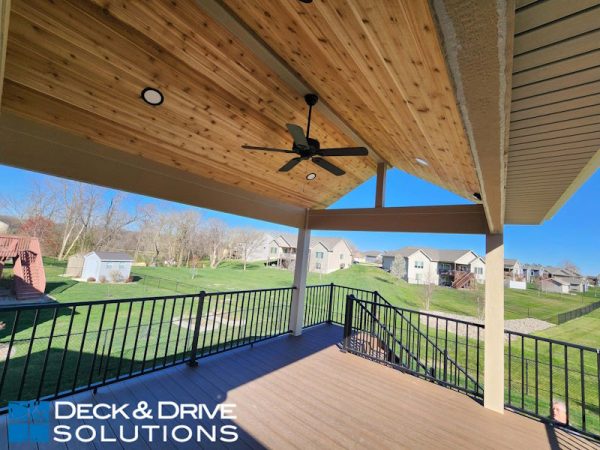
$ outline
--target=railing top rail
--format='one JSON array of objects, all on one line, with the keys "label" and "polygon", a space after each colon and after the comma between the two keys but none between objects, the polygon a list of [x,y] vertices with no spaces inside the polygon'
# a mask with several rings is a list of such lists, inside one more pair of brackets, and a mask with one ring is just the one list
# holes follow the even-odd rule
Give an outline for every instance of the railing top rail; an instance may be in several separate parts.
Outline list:
[{"label": "railing top rail", "polygon": [[297,288],[295,286],[275,288],[227,291],[207,292],[200,290],[194,293],[159,296],[154,296],[130,298],[85,301],[69,302],[61,302],[38,304],[16,305],[4,306],[0,307],[0,313],[14,311],[36,310],[60,308],[68,308],[95,305],[101,305],[150,301],[173,300],[198,296],[202,291],[207,296],[214,296],[238,294],[271,291],[293,290]]},{"label": "railing top rail", "polygon": [[382,307],[393,309],[397,311],[419,314],[439,319],[446,320],[480,328],[484,328],[483,324],[476,323],[450,317],[443,316],[412,309],[400,307],[390,304],[387,299],[385,304],[383,304],[367,300],[359,299],[351,294],[349,294],[355,301],[359,301],[363,303],[375,305]]},{"label": "railing top rail", "polygon": [[552,339],[514,331],[505,330],[506,334],[519,336],[545,342],[550,343],[554,345],[560,345],[600,354],[600,348],[595,348],[574,343]]},{"label": "railing top rail", "polygon": [[[386,304],[377,303],[367,300],[358,299],[353,294],[348,294],[356,301],[367,304],[376,304],[380,307],[393,309],[398,311],[409,312],[450,321],[481,328],[485,328],[483,324],[477,324],[479,323],[465,321],[458,319],[432,314],[426,312],[399,307],[389,304],[389,302]],[[595,348],[574,343],[547,338],[519,332],[507,330],[503,330],[507,334],[524,337],[549,343],[556,345],[560,345],[600,354],[600,348]]]}]

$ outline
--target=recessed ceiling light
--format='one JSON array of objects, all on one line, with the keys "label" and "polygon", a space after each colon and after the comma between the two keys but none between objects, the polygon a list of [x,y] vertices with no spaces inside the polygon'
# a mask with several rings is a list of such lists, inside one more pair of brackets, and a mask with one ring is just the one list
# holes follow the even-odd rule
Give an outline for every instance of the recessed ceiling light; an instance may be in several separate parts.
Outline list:
[{"label": "recessed ceiling light", "polygon": [[475,192],[474,194],[473,192],[473,198],[478,201],[481,201],[482,199],[481,194],[479,192]]},{"label": "recessed ceiling light", "polygon": [[300,2],[308,4],[308,3],[312,3],[313,0],[300,0]]},{"label": "recessed ceiling light", "polygon": [[141,94],[141,98],[147,103],[153,106],[157,106],[163,103],[164,99],[163,94],[159,90],[154,88],[147,87],[142,90]]},{"label": "recessed ceiling light", "polygon": [[306,179],[309,180],[314,180],[316,177],[316,173],[310,173],[306,175]]},{"label": "recessed ceiling light", "polygon": [[419,158],[417,158],[415,159],[417,163],[423,166],[428,166],[429,164],[425,159]]}]

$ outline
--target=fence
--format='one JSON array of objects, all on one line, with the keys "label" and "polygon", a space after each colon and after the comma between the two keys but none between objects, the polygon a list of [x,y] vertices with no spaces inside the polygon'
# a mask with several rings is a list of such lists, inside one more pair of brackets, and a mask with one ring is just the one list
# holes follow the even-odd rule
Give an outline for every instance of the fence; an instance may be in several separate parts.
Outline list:
[{"label": "fence", "polygon": [[565,312],[566,313],[561,313],[557,315],[557,324],[559,325],[566,322],[585,315],[599,308],[600,308],[600,301],[599,301],[574,310]]}]

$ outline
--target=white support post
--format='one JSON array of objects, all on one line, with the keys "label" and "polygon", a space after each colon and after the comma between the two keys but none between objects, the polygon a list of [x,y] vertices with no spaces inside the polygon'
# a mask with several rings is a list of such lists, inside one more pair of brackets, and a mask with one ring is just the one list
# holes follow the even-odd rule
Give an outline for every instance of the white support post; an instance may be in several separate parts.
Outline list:
[{"label": "white support post", "polygon": [[294,276],[294,290],[292,296],[292,302],[290,314],[290,329],[294,336],[302,335],[306,285],[309,259],[310,229],[303,228],[298,230],[298,235]]},{"label": "white support post", "polygon": [[485,291],[485,340],[484,363],[484,407],[500,413],[504,413],[504,246],[502,234],[487,234],[486,239],[486,268]]}]

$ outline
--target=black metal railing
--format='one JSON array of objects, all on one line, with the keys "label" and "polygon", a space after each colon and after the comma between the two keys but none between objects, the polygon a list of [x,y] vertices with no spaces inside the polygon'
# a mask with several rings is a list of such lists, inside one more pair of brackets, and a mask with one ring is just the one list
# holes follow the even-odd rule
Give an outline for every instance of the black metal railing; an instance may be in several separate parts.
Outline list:
[{"label": "black metal railing", "polygon": [[289,332],[289,315],[293,288],[255,290],[148,298],[36,305],[1,309],[0,320],[6,325],[0,332],[0,403],[0,412],[5,412],[8,401],[57,398],[185,362],[192,364],[199,358],[245,345],[251,344]]},{"label": "black metal railing", "polygon": [[[0,413],[5,412],[8,400],[52,399],[186,362],[192,365],[200,358],[289,333],[293,288],[279,288],[130,299],[20,306],[0,309],[0,322],[6,325],[0,329]],[[306,287],[304,327],[327,323],[343,325],[346,350],[480,398],[483,394],[483,325],[394,306],[377,292],[329,284]],[[554,402],[563,402],[567,413],[567,427],[600,439],[600,350],[544,338],[507,331],[505,349],[506,406],[551,422]]]},{"label": "black metal railing", "polygon": [[559,325],[571,320],[581,317],[599,308],[600,308],[600,302],[596,302],[577,309],[558,314],[557,317],[557,324]]},{"label": "black metal railing", "polygon": [[564,410],[566,421],[565,426],[600,439],[600,350],[575,344],[514,332],[506,331],[505,362],[505,401],[507,407],[547,420],[553,420],[553,407]]},{"label": "black metal railing", "polygon": [[345,307],[344,348],[348,351],[392,366],[398,369],[465,392],[479,397],[483,395],[482,378],[483,340],[482,325],[443,317],[393,306],[376,292],[373,300],[364,300],[356,298],[353,294],[348,294]]}]

